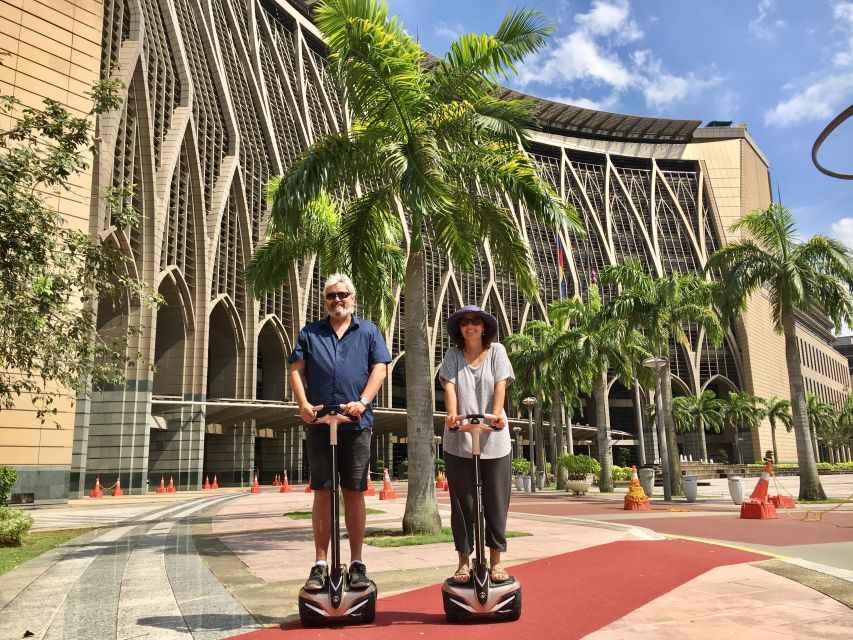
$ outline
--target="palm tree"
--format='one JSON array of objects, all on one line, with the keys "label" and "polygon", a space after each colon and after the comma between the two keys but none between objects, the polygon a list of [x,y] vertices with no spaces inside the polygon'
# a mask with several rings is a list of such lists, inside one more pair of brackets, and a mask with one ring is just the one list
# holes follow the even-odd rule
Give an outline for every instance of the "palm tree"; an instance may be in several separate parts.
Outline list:
[{"label": "palm tree", "polygon": [[[620,318],[642,331],[650,350],[658,355],[669,356],[670,344],[682,345],[689,349],[691,345],[684,328],[689,324],[702,328],[711,340],[717,345],[724,335],[718,314],[713,306],[713,289],[711,284],[696,273],[680,274],[675,273],[656,279],[644,271],[639,263],[630,260],[621,265],[609,266],[603,270],[601,283],[620,285],[622,291],[609,305],[615,317]],[[682,495],[680,461],[672,412],[672,394],[671,371],[669,361],[662,371],[662,388],[664,412],[663,420],[665,426],[670,472],[670,488],[673,495]]]},{"label": "palm tree", "polygon": [[394,273],[384,252],[391,234],[400,246],[406,237],[407,253],[403,279],[409,484],[403,527],[404,532],[438,532],[440,523],[433,483],[433,360],[428,341],[425,282],[425,245],[427,237],[461,269],[472,268],[486,240],[498,270],[513,274],[523,294],[534,296],[538,286],[529,247],[520,230],[520,221],[506,203],[512,202],[531,219],[558,229],[564,225],[581,226],[574,212],[539,175],[522,147],[535,123],[530,100],[501,100],[499,83],[526,56],[540,49],[553,28],[539,12],[526,10],[509,12],[494,35],[461,35],[443,58],[432,61],[381,0],[324,0],[315,6],[315,23],[328,44],[330,72],[353,117],[350,129],[322,136],[306,149],[282,178],[271,186],[272,203],[267,246],[253,261],[251,273],[256,292],[279,285],[299,259],[318,251],[310,237],[290,251],[288,237],[299,233],[305,222],[316,223],[311,204],[330,193],[341,200],[339,213],[320,218],[321,228],[339,226],[341,245],[349,247],[351,273],[361,291],[393,296]]},{"label": "palm tree", "polygon": [[793,421],[797,447],[800,478],[800,500],[825,499],[825,493],[818,477],[814,450],[809,433],[807,404],[796,334],[795,312],[827,314],[839,328],[842,322],[853,323],[853,299],[849,290],[853,285],[853,256],[843,242],[821,235],[800,241],[791,211],[780,204],[774,203],[765,209],[755,211],[740,218],[732,227],[732,231],[745,230],[751,237],[727,244],[710,257],[706,269],[720,274],[720,303],[730,316],[744,312],[749,296],[761,287],[766,288],[771,308],[771,317],[776,331],[784,334]]},{"label": "palm tree", "polygon": [[526,323],[522,332],[507,336],[504,340],[516,377],[514,384],[509,388],[513,403],[518,406],[522,398],[532,395],[537,400],[534,410],[535,433],[533,440],[538,443],[536,450],[536,467],[540,472],[545,470],[545,452],[542,422],[542,412],[550,408],[553,421],[555,406],[559,406],[560,387],[555,375],[556,371],[553,366],[552,347],[559,330],[551,323],[539,320],[533,320]]},{"label": "palm tree", "polygon": [[837,416],[835,411],[832,406],[821,401],[818,397],[810,393],[807,396],[807,412],[809,420],[811,438],[816,457],[819,457],[818,436],[823,440],[834,441],[837,424]]},{"label": "palm tree", "polygon": [[735,448],[739,465],[744,463],[742,452],[740,446],[739,432],[742,427],[752,430],[758,427],[764,417],[764,409],[758,405],[765,402],[745,392],[740,393],[730,392],[728,397],[724,402],[724,408],[725,416],[733,426],[735,437]]},{"label": "palm tree", "polygon": [[708,458],[705,430],[712,430],[719,434],[724,425],[724,404],[713,391],[705,390],[698,396],[686,396],[674,398],[672,404],[673,416],[676,427],[681,432],[696,429],[700,433],[701,459],[706,462]]},{"label": "palm tree", "polygon": [[838,446],[853,447],[853,394],[848,394],[838,414],[839,436]]},{"label": "palm tree", "polygon": [[769,399],[764,401],[765,416],[770,421],[774,463],[779,464],[776,436],[776,425],[777,421],[784,426],[789,433],[793,427],[793,419],[791,413],[791,405],[790,401],[779,398],[774,395]]},{"label": "palm tree", "polygon": [[589,287],[589,301],[585,304],[579,300],[565,300],[552,303],[549,310],[558,322],[571,328],[558,338],[553,347],[554,352],[558,354],[557,363],[562,369],[562,378],[566,380],[572,379],[585,386],[591,381],[591,388],[595,403],[595,420],[601,469],[599,480],[600,492],[613,491],[612,465],[612,444],[609,425],[608,372],[614,370],[618,379],[628,385],[636,374],[634,363],[640,362],[647,353],[642,347],[642,336],[608,311],[602,303],[597,286]]}]

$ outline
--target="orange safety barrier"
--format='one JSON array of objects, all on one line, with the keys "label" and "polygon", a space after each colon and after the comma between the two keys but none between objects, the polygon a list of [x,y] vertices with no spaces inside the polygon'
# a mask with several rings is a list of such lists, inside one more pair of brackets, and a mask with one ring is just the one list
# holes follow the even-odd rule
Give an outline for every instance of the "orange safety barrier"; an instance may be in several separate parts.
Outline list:
[{"label": "orange safety barrier", "polygon": [[173,481],[173,477],[171,476],[170,475],[170,480],[166,490],[167,493],[172,493],[176,492]]},{"label": "orange safety barrier", "polygon": [[164,483],[164,478],[161,474],[161,479],[159,487],[156,489],[156,493],[164,493],[166,492],[165,481]]},{"label": "orange safety barrier", "polygon": [[757,484],[749,499],[743,502],[741,506],[741,519],[777,519],[776,507],[768,498],[769,483],[772,472],[772,464],[769,460],[766,464]]},{"label": "orange safety barrier", "polygon": [[100,485],[99,478],[100,477],[96,477],[96,481],[95,486],[92,491],[89,495],[90,498],[103,498],[104,496],[103,492]]},{"label": "orange safety barrier", "polygon": [[214,479],[212,485],[211,484],[211,489],[218,489],[219,487],[217,477],[215,474]]},{"label": "orange safety barrier", "polygon": [[646,495],[640,482],[639,481],[636,466],[632,464],[632,472],[630,488],[624,499],[624,510],[641,511],[651,511],[649,499]]},{"label": "orange safety barrier", "polygon": [[254,494],[258,494],[262,492],[260,488],[257,474],[255,474],[254,479],[252,486],[250,490],[250,493]]},{"label": "orange safety barrier", "polygon": [[367,488],[364,493],[364,497],[375,496],[375,489],[372,483],[371,472],[370,468],[368,465],[367,484]]},{"label": "orange safety barrier", "polygon": [[112,497],[122,497],[124,494],[120,484],[120,476],[117,480],[113,490],[111,494]]},{"label": "orange safety barrier", "polygon": [[209,490],[211,487],[209,480],[209,476],[205,476],[205,480],[202,487],[205,490]]},{"label": "orange safety barrier", "polygon": [[396,499],[396,492],[393,487],[391,482],[388,468],[384,468],[384,481],[383,488],[380,492],[379,499],[382,500],[391,500]]},{"label": "orange safety barrier", "polygon": [[292,488],[289,484],[287,471],[285,469],[283,476],[284,479],[279,491],[281,493],[287,493],[292,492]]}]

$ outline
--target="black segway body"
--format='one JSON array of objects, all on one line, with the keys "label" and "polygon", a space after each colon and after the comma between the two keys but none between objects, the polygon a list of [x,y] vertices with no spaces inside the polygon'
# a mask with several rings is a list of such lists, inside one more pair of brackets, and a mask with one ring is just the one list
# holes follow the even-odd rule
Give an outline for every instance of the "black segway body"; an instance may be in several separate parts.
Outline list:
[{"label": "black segway body", "polygon": [[368,587],[357,589],[349,586],[347,565],[340,563],[339,484],[337,458],[337,425],[353,418],[334,409],[322,416],[318,416],[315,422],[329,424],[330,436],[332,483],[331,510],[332,523],[331,536],[331,558],[329,575],[322,589],[317,591],[300,590],[298,600],[299,615],[303,626],[310,627],[352,623],[371,623],[375,620],[376,604],[378,590],[373,580]]},{"label": "black segway body", "polygon": [[474,530],[476,558],[469,583],[458,584],[451,578],[446,580],[442,587],[442,597],[445,614],[448,622],[461,622],[467,619],[482,616],[492,616],[511,621],[519,620],[521,614],[522,594],[520,581],[510,575],[505,582],[492,582],[485,560],[485,545],[484,536],[485,526],[482,503],[482,482],[480,470],[480,458],[479,433],[494,428],[483,424],[482,419],[493,421],[497,420],[497,416],[486,414],[477,414],[458,418],[460,422],[465,421],[464,425],[458,426],[453,430],[471,433],[476,485],[475,516]]}]

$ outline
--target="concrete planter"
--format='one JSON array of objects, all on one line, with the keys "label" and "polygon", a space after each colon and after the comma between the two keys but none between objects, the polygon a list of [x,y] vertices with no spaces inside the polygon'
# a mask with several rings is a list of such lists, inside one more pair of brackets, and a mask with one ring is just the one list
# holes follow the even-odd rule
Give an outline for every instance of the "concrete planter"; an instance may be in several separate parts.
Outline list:
[{"label": "concrete planter", "polygon": [[530,475],[524,475],[523,478],[523,490],[526,492],[530,492],[532,487],[531,479]]},{"label": "concrete planter", "polygon": [[515,483],[516,489],[520,491],[524,490],[524,475],[522,474],[517,474],[515,477]]},{"label": "concrete planter", "polygon": [[698,493],[698,478],[695,476],[684,476],[682,479],[682,483],[683,489],[687,502],[692,503],[696,501]]},{"label": "concrete planter", "polygon": [[743,483],[743,478],[735,476],[728,477],[728,486],[732,500],[735,505],[741,505],[743,501],[745,491]]},{"label": "concrete planter", "polygon": [[591,485],[589,481],[585,480],[569,479],[566,483],[566,490],[572,492],[576,495],[585,495],[589,489]]},{"label": "concrete planter", "polygon": [[655,470],[652,468],[642,468],[638,470],[638,477],[645,494],[649,497],[651,497],[653,492],[654,486]]}]

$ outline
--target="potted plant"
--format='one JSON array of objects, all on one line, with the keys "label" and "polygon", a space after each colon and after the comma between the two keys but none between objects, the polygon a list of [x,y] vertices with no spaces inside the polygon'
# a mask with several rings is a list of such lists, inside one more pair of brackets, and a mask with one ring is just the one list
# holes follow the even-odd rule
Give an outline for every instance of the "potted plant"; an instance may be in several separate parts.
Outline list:
[{"label": "potted plant", "polygon": [[588,475],[596,475],[600,473],[601,467],[598,461],[588,456],[584,455],[565,454],[560,457],[559,462],[562,467],[566,468],[568,475],[566,486],[567,491],[571,491],[576,495],[583,495],[588,491],[591,484],[588,479]]},{"label": "potted plant", "polygon": [[525,477],[527,477],[529,482],[530,464],[528,460],[524,459],[513,459],[511,463],[512,467],[512,473],[515,478],[515,483],[517,490],[521,491],[524,490],[525,484]]}]

